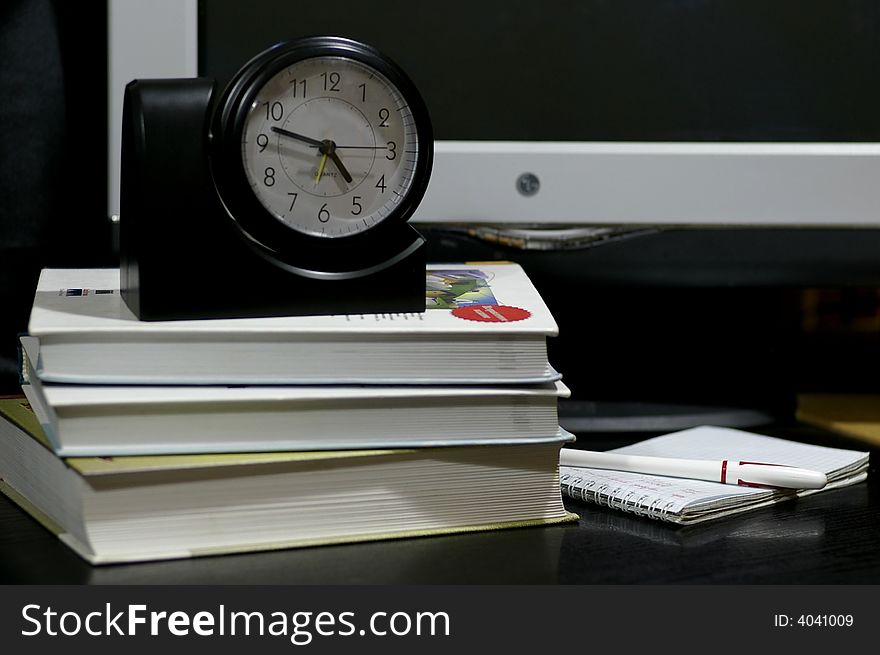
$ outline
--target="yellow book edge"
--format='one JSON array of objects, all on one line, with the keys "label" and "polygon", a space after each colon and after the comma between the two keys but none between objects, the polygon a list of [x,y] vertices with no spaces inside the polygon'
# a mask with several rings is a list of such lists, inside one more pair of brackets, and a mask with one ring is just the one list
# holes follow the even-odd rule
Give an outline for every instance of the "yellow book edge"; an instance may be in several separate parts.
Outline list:
[{"label": "yellow book edge", "polygon": [[796,419],[801,422],[823,428],[863,442],[880,445],[880,395],[872,394],[820,394],[799,394],[797,400]]}]

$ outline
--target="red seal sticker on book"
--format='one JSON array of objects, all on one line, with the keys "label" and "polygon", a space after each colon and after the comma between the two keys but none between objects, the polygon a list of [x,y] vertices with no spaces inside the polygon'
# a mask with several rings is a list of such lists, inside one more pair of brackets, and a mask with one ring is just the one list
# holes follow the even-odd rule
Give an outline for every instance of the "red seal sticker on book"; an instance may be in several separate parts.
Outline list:
[{"label": "red seal sticker on book", "polygon": [[482,322],[512,322],[526,319],[530,317],[531,313],[527,310],[516,307],[503,305],[473,305],[471,306],[459,307],[452,310],[453,315],[463,319]]}]

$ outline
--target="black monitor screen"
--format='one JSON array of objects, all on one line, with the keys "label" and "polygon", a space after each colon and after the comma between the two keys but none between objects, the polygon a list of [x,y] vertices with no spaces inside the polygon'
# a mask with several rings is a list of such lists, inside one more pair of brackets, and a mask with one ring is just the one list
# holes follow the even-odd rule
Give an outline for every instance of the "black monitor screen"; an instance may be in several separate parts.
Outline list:
[{"label": "black monitor screen", "polygon": [[655,141],[879,141],[880,132],[880,4],[873,0],[626,0],[559,0],[550,3],[531,0],[414,2],[410,0],[299,2],[284,0],[202,0],[200,7],[200,72],[225,82],[250,57],[279,40],[314,34],[337,34],[369,42],[392,57],[410,73],[428,103],[438,140]]}]

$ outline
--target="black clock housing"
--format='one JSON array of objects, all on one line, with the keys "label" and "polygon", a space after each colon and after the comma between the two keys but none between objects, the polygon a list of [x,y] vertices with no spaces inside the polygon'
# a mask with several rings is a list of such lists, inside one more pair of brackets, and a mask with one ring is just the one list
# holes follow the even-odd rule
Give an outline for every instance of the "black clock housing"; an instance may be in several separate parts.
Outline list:
[{"label": "black clock housing", "polygon": [[[126,86],[123,115],[120,238],[122,296],[133,313],[143,320],[158,320],[342,313],[422,312],[425,307],[425,240],[407,222],[426,191],[433,160],[433,137],[428,113],[412,81],[391,61],[367,45],[337,37],[314,37],[280,43],[247,62],[218,97],[215,81],[207,78],[136,80]],[[410,189],[385,219],[361,233],[331,239],[308,235],[285,226],[268,212],[255,197],[247,181],[241,157],[241,138],[246,112],[262,84],[280,70],[303,58],[341,55],[375,68],[396,86],[411,107],[418,135],[419,153]]]}]

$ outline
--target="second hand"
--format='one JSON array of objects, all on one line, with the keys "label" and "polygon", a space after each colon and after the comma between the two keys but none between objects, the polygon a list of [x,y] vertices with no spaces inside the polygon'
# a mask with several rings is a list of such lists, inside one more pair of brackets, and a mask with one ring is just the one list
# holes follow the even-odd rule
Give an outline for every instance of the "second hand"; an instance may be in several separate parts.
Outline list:
[{"label": "second hand", "polygon": [[[354,145],[336,145],[334,149],[367,149],[380,150],[387,149],[387,146],[376,146]],[[314,145],[309,146],[312,147],[317,148],[320,146]]]}]

